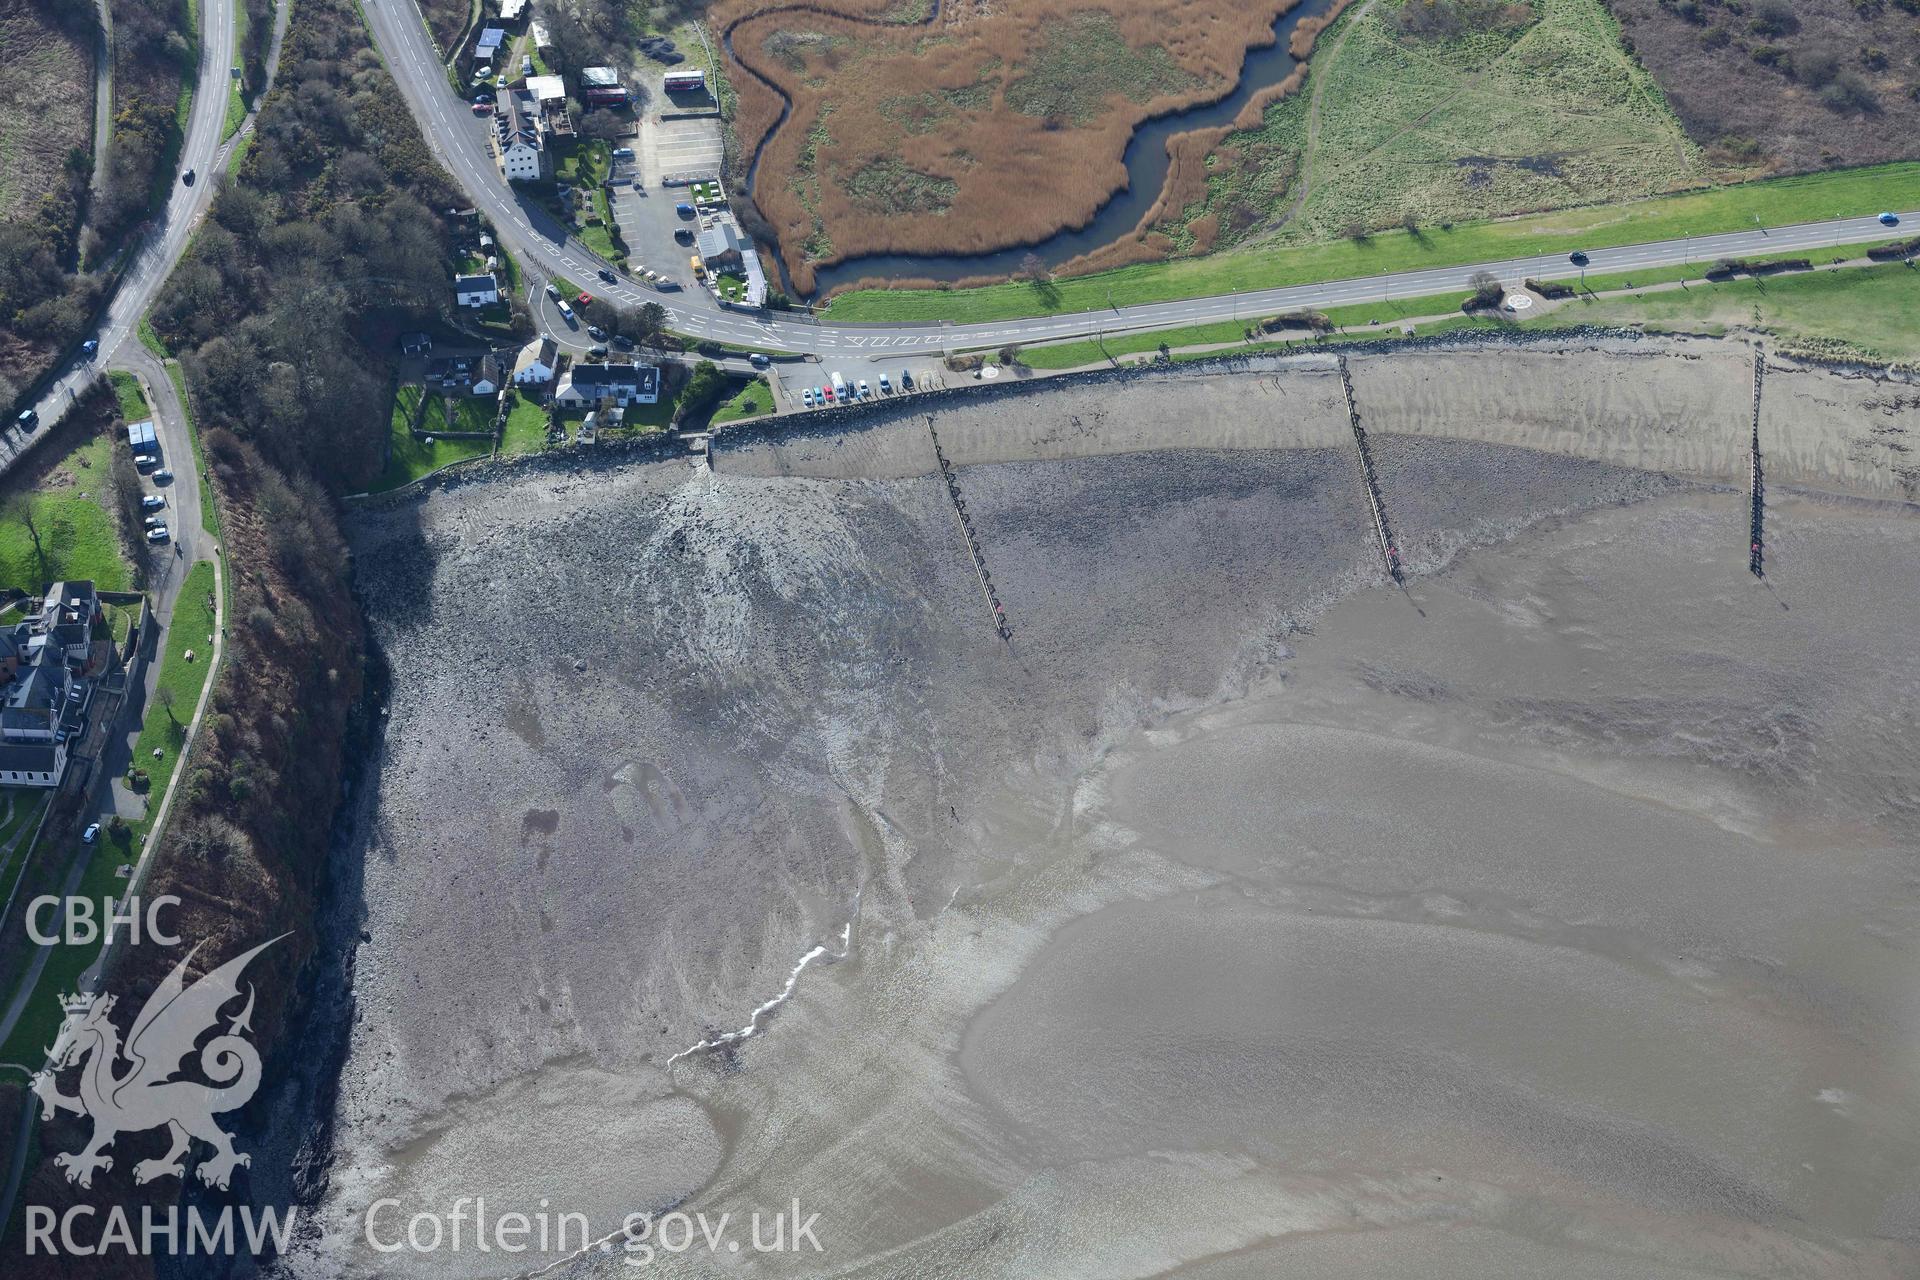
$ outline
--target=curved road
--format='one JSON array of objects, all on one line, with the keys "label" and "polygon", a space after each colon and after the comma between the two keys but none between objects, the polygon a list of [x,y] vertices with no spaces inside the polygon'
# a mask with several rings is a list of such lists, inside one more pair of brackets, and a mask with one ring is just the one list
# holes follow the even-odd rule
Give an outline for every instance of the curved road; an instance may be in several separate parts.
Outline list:
[{"label": "curved road", "polygon": [[201,26],[200,82],[193,101],[179,160],[180,171],[197,170],[196,182],[188,187],[175,176],[164,211],[133,253],[97,332],[99,351],[93,360],[77,357],[66,363],[36,404],[41,426],[25,434],[11,421],[0,432],[0,472],[10,467],[15,458],[67,410],[129,339],[136,341],[136,328],[189,242],[193,230],[211,202],[220,158],[228,95],[227,79],[234,61],[234,0],[200,0]]},{"label": "curved road", "polygon": [[[484,120],[453,92],[414,0],[366,0],[363,7],[376,45],[436,155],[523,263],[542,276],[561,275],[629,305],[658,300],[668,311],[670,327],[683,335],[778,351],[815,353],[845,360],[892,357],[902,352],[1028,344],[1095,334],[1170,328],[1301,308],[1314,308],[1467,290],[1470,277],[1484,270],[1506,279],[1569,279],[1580,274],[1563,253],[1073,314],[972,324],[927,323],[835,325],[790,318],[758,317],[724,309],[702,289],[659,294],[623,276],[617,285],[594,288],[591,279],[606,263],[563,232],[548,214],[511,191],[492,160]],[[1891,234],[1868,210],[1857,218],[1591,250],[1588,270],[1608,273],[1733,256],[1792,251],[1885,239]],[[1920,212],[1900,211],[1903,223],[1920,222]]]}]

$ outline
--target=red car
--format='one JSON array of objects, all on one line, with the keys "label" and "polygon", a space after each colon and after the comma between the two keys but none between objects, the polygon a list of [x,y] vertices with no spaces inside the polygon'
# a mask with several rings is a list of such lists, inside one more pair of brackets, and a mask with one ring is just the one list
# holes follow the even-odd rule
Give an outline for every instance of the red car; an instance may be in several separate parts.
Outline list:
[{"label": "red car", "polygon": [[821,394],[826,402],[831,403],[835,398],[833,390],[831,386],[823,385],[820,389]]},{"label": "red car", "polygon": [[581,292],[578,296],[577,301],[577,305],[584,308],[593,302],[593,296],[586,292]]},{"label": "red car", "polygon": [[491,115],[494,110],[492,104],[482,103],[475,103],[472,107],[473,113],[477,115]]}]

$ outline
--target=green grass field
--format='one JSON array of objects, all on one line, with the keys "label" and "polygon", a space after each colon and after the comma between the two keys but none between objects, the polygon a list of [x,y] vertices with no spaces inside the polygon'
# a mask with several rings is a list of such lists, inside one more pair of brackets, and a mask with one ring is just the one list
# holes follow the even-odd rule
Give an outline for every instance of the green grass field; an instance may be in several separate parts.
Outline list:
[{"label": "green grass field", "polygon": [[717,424],[772,413],[774,408],[772,393],[769,385],[763,378],[757,378],[750,382],[731,399],[719,407],[713,415],[712,422]]},{"label": "green grass field", "polygon": [[[390,457],[382,473],[369,488],[369,492],[383,492],[397,488],[454,462],[492,453],[491,441],[486,440],[450,440],[436,436],[430,444],[414,436],[409,429],[411,411],[423,394],[419,386],[403,385],[397,390],[390,423]],[[428,397],[421,428],[428,432],[486,428],[461,425],[449,428],[442,397],[435,394]],[[463,403],[456,411],[457,418],[466,407]]]},{"label": "green grass field", "polygon": [[962,290],[866,290],[842,295],[831,302],[830,315],[837,322],[925,321],[943,318],[970,323],[1131,305],[1526,256],[1679,238],[1765,225],[1780,226],[1909,206],[1920,199],[1920,163],[1907,162],[1869,168],[1812,174],[1637,201],[1421,230],[1381,232],[1364,241],[1339,240],[1141,265],[1055,282],[1043,290],[1025,282]]},{"label": "green grass field", "polygon": [[[131,577],[119,541],[110,504],[111,436],[102,434],[74,449],[38,488],[24,496],[29,518],[0,520],[0,585],[15,586],[36,594],[52,581],[64,579],[91,579],[101,590],[126,590]],[[39,535],[39,553],[35,550],[34,531]]]},{"label": "green grass field", "polygon": [[1920,360],[1920,271],[1897,263],[1866,268],[1824,270],[1760,279],[1744,278],[1717,284],[1695,284],[1686,289],[1577,301],[1529,323],[1529,327],[1587,324],[1611,326],[1637,324],[1679,331],[1714,332],[1734,325],[1763,329],[1779,338],[1814,344],[1838,342],[1857,352],[1893,360]]},{"label": "green grass field", "polygon": [[506,454],[520,454],[536,452],[548,447],[546,437],[547,415],[542,406],[522,396],[516,398],[511,408],[503,433],[501,450]]},{"label": "green grass field", "polygon": [[121,370],[112,370],[108,375],[110,384],[114,390],[118,403],[120,416],[130,422],[150,419],[153,413],[135,375]]}]

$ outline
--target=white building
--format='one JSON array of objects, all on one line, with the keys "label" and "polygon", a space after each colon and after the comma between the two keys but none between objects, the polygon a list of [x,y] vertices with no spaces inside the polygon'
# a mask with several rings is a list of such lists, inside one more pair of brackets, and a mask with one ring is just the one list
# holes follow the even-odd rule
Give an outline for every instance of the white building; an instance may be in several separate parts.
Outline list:
[{"label": "white building", "polygon": [[606,399],[622,407],[632,404],[657,403],[660,383],[658,367],[646,365],[593,364],[575,363],[559,380],[554,393],[554,402],[564,407],[594,405]]},{"label": "white building", "polygon": [[554,378],[558,361],[558,349],[556,340],[549,335],[542,335],[523,346],[516,355],[511,380],[516,386],[544,385]]},{"label": "white building", "polygon": [[497,281],[491,274],[483,275],[465,275],[457,277],[454,286],[458,305],[466,307],[480,307],[497,303],[500,299]]},{"label": "white building", "polygon": [[522,92],[509,92],[500,94],[499,103],[503,109],[496,115],[499,151],[504,174],[511,181],[541,181],[551,176],[551,159],[546,143],[542,113],[530,95]]}]

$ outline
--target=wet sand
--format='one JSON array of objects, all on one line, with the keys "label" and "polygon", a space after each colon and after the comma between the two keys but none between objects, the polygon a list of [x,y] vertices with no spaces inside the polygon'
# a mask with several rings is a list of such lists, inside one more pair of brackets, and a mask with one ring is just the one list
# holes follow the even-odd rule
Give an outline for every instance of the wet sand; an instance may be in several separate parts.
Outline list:
[{"label": "wet sand", "polygon": [[[1076,388],[935,411],[1016,640],[995,640],[916,410],[847,434],[721,451],[718,476],[676,461],[597,478],[556,475],[471,484],[357,525],[363,589],[395,677],[377,817],[366,837],[368,901],[326,1236],[295,1262],[301,1275],[384,1274],[356,1236],[358,1211],[380,1194],[431,1210],[456,1193],[577,1208],[613,1228],[620,1210],[817,1211],[824,1253],[656,1257],[667,1274],[818,1276],[1905,1276],[1920,1268],[1920,914],[1913,895],[1920,820],[1919,526],[1897,497],[1907,411],[1896,387],[1785,368],[1778,467],[1821,494],[1774,493],[1769,582],[1746,575],[1743,431],[1751,428],[1751,362],[1719,344],[1641,347],[1355,359],[1355,384],[1413,576],[1403,591],[1380,574],[1334,377],[1320,366]],[[1617,380],[1609,412],[1554,433],[1470,395],[1451,433],[1433,388],[1460,390],[1504,360],[1556,387]],[[409,1256],[407,1275],[517,1275],[499,1257]],[[554,1274],[633,1274],[593,1251]]]}]

